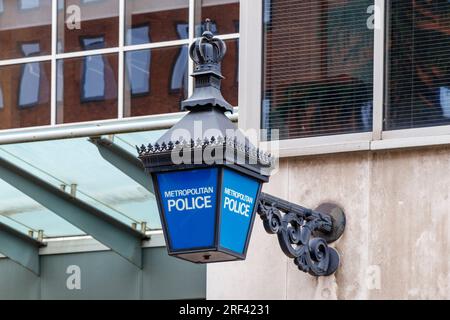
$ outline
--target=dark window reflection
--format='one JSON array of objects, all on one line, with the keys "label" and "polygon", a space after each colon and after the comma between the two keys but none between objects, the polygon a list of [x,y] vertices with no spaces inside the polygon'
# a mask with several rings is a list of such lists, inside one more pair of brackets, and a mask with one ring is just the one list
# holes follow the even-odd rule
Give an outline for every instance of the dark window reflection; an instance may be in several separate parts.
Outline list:
[{"label": "dark window reflection", "polygon": [[[84,58],[84,65],[82,77],[82,92],[81,96],[82,102],[97,101],[105,100],[105,71],[110,72],[112,71],[110,66],[105,66],[104,57],[101,55],[94,55],[92,56],[88,56]],[[104,37],[95,37],[93,38],[88,38],[82,39],[82,45],[85,50],[89,50],[100,49],[104,47]]]},{"label": "dark window reflection", "polygon": [[[128,29],[134,26],[146,24],[150,26],[150,36],[152,42],[157,42],[188,38],[188,34],[183,35],[180,39],[180,35],[177,31],[177,25],[181,22],[187,22],[189,17],[189,0],[170,0],[160,1],[138,0],[126,0],[126,24]],[[126,43],[130,43],[129,39],[129,35],[127,35]]]},{"label": "dark window reflection", "polygon": [[0,2],[0,59],[11,59],[23,57],[22,43],[39,43],[40,46],[39,55],[49,55],[51,52],[51,8],[52,0],[29,0],[25,1],[9,0],[4,0]]},{"label": "dark window reflection", "polygon": [[450,124],[450,1],[446,0],[414,1],[410,0],[397,0],[390,3],[389,53],[388,106],[385,113],[385,126],[387,130]]},{"label": "dark window reflection", "polygon": [[3,91],[1,87],[0,88],[0,109],[3,109],[4,107],[3,95]]},{"label": "dark window reflection", "polygon": [[[188,86],[187,66],[186,62],[189,57],[189,50],[187,46],[182,46],[175,63],[173,67],[171,82],[170,88],[172,92],[173,91],[181,90],[183,88],[187,88]],[[181,23],[177,25],[177,32],[180,38],[183,39],[188,36],[188,32],[189,28],[187,23]]]},{"label": "dark window reflection", "polygon": [[228,40],[225,41],[227,48],[227,53],[222,63],[222,73],[225,78],[222,82],[222,93],[224,98],[233,106],[238,106],[238,85],[239,87],[238,79],[239,53],[238,55],[239,40]]},{"label": "dark window reflection", "polygon": [[[150,77],[151,89],[148,95],[133,95],[132,87],[135,80],[133,73],[131,76],[127,73],[125,84],[124,102],[125,108],[124,112],[125,116],[138,116],[158,114],[176,112],[180,112],[180,104],[187,96],[187,86],[185,86],[186,81],[181,82],[181,88],[174,91],[172,87],[174,78],[173,76],[175,68],[181,71],[187,70],[187,66],[188,58],[183,61],[179,59],[180,51],[187,50],[187,46],[162,48],[126,52],[126,70],[130,69],[132,63],[144,66],[148,57],[151,57],[151,66],[149,75]],[[130,54],[136,59],[140,59],[139,62],[128,58]]]},{"label": "dark window reflection", "polygon": [[[41,72],[40,63],[38,62],[34,62],[23,65],[22,73],[20,82],[19,97],[19,106],[23,108],[27,107],[31,107],[39,104],[39,96],[40,92],[41,76],[45,78],[45,73]],[[22,50],[25,57],[29,57],[33,56],[38,55],[40,51],[40,47],[39,43],[29,43],[25,44],[22,44]]]},{"label": "dark window reflection", "polygon": [[84,38],[95,37],[102,34],[104,41],[103,48],[117,47],[119,36],[119,0],[58,0],[58,36],[58,40],[61,45],[59,49],[59,53],[87,50],[91,50],[94,48],[83,46],[79,39]]},{"label": "dark window reflection", "polygon": [[19,0],[19,5],[21,10],[34,9],[39,7],[40,5],[40,0]]},{"label": "dark window reflection", "polygon": [[[127,52],[126,57],[127,74],[130,82],[130,88],[132,96],[146,94],[150,92],[150,72],[151,52],[148,50],[141,50],[139,51]],[[137,26],[129,29],[127,34],[128,36],[129,45],[137,45],[151,42],[150,41],[148,24],[143,26]]]},{"label": "dark window reflection", "polygon": [[197,21],[195,21],[196,28],[195,30],[195,34],[198,38],[205,29],[204,21],[208,18],[213,22],[212,31],[215,34],[220,35],[240,32],[234,27],[236,26],[235,21],[239,21],[239,0],[198,0],[201,6],[198,6]]},{"label": "dark window reflection", "polygon": [[262,127],[268,129],[279,129],[279,139],[289,139],[305,137],[370,131],[372,127],[373,73],[373,36],[374,30],[372,9],[374,0],[354,0],[337,2],[328,0],[312,1],[277,0],[264,0],[264,52],[262,110]]},{"label": "dark window reflection", "polygon": [[[76,58],[64,59],[63,63],[57,64],[58,68],[57,73],[57,90],[59,97],[57,100],[57,123],[68,123],[117,118],[118,113],[117,96],[117,79],[118,61],[117,54],[105,54]],[[84,39],[83,43],[87,46],[101,46],[101,37],[95,38]]]},{"label": "dark window reflection", "polygon": [[12,65],[0,67],[0,129],[5,129],[49,125],[50,123],[50,78],[43,75],[50,75],[51,66],[51,62],[36,62],[36,63]]}]

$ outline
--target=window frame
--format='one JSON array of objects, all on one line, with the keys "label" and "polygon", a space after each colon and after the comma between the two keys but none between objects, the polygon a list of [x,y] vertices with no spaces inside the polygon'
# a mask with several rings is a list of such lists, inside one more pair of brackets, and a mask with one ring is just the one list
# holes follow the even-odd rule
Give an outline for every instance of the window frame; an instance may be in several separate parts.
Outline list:
[{"label": "window frame", "polygon": [[[289,157],[339,153],[343,152],[370,151],[442,145],[450,144],[450,125],[396,130],[383,130],[383,117],[386,99],[385,80],[388,75],[388,71],[386,47],[386,35],[389,28],[389,20],[387,19],[389,0],[374,0],[375,10],[373,81],[373,110],[372,131],[364,133],[354,133],[283,140],[264,141],[259,137],[261,146],[266,149],[277,144],[279,157]],[[239,99],[241,107],[239,113],[239,125],[243,130],[254,129],[261,129],[262,107],[262,96],[263,34],[263,23],[264,15],[263,0],[251,3],[241,3],[241,19],[240,78]]]},{"label": "window frame", "polygon": [[[160,124],[161,116],[168,118],[181,118],[184,112],[179,112],[175,114],[159,114],[136,117],[128,117],[124,114],[126,108],[124,98],[126,67],[125,56],[126,52],[150,49],[168,48],[188,46],[197,40],[195,33],[196,10],[199,9],[200,0],[186,0],[188,8],[189,35],[187,39],[182,39],[134,45],[126,45],[126,0],[119,0],[119,26],[118,33],[119,39],[118,47],[61,53],[58,52],[58,14],[60,14],[59,1],[52,1],[51,53],[47,55],[0,60],[0,67],[4,66],[37,62],[51,62],[51,89],[51,120],[50,125],[39,127],[30,127],[0,130],[0,144],[4,141],[24,141],[46,139],[56,136],[61,137],[61,132],[68,132],[68,138],[73,131],[84,130],[91,132],[93,127],[97,126],[100,133],[103,127],[117,127],[121,130],[130,131],[135,130],[136,123],[140,123],[144,119],[151,123],[150,127],[156,126],[169,129],[170,125]],[[72,123],[58,123],[57,118],[57,64],[71,58],[84,58],[92,55],[118,54],[118,78],[117,82],[118,117],[113,119]],[[239,33],[231,33],[217,36],[223,40],[237,40],[241,37]],[[192,95],[194,84],[193,77],[188,77],[188,95]],[[188,73],[192,74],[194,66],[192,60],[188,58]],[[240,0],[241,7],[244,1]],[[116,126],[110,126],[115,122]]]}]

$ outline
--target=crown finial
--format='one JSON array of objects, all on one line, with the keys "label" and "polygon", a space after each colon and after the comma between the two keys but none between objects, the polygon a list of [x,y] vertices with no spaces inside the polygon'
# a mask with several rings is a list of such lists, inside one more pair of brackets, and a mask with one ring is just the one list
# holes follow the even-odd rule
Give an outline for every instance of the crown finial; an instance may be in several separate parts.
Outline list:
[{"label": "crown finial", "polygon": [[194,72],[192,75],[195,79],[195,89],[193,95],[188,99],[182,102],[182,108],[190,110],[194,109],[198,109],[198,105],[206,105],[211,104],[225,111],[232,111],[232,107],[223,97],[220,91],[222,77],[221,68],[221,63],[226,53],[227,49],[226,45],[224,41],[214,36],[211,30],[211,19],[205,19],[205,30],[200,38],[191,44],[189,51],[190,56],[194,63]]},{"label": "crown finial", "polygon": [[195,72],[202,72],[211,71],[218,75],[219,77],[223,78],[221,72],[221,63],[227,50],[224,41],[220,39],[215,37],[211,31],[211,20],[206,18],[205,23],[205,30],[200,38],[193,43],[190,48],[190,55],[192,59],[195,63]]}]

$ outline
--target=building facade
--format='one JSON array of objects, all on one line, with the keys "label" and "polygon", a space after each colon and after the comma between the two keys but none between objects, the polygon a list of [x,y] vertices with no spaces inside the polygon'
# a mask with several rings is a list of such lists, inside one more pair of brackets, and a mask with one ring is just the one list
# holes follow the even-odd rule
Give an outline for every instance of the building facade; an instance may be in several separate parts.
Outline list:
[{"label": "building facade", "polygon": [[[152,236],[143,249],[143,266],[137,268],[114,253],[125,254],[112,243],[106,247],[97,243],[96,236],[60,218],[66,216],[17,185],[0,182],[0,222],[47,245],[40,249],[40,276],[5,258],[0,260],[0,298],[22,298],[32,285],[35,291],[29,298],[175,298],[248,299],[450,299],[450,222],[449,217],[450,117],[450,2],[446,0],[349,0],[178,0],[164,1],[142,0],[0,0],[0,157],[125,224]],[[111,158],[92,138],[106,139],[131,154],[135,146],[155,140],[183,116],[179,105],[194,89],[188,46],[205,30],[204,18],[211,18],[213,32],[227,43],[228,51],[222,66],[224,96],[236,109],[232,117],[244,131],[258,129],[258,142],[277,154],[280,164],[263,191],[313,209],[325,201],[337,204],[346,212],[347,224],[343,237],[333,244],[341,255],[341,265],[334,276],[317,278],[303,273],[282,252],[275,236],[266,234],[257,216],[246,261],[216,264],[200,267],[162,256],[161,227],[152,190]],[[113,295],[114,290],[96,291],[104,279],[91,271],[97,265],[116,259],[112,273],[129,275],[130,295]],[[70,290],[65,287],[73,265],[91,277],[82,290]],[[12,287],[20,282],[20,289],[2,290],[2,286]]]}]

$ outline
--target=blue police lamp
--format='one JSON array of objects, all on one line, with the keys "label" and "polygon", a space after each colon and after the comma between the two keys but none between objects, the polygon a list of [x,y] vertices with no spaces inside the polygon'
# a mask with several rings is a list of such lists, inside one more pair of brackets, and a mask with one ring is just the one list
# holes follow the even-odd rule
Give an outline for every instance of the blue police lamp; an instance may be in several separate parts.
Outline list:
[{"label": "blue police lamp", "polygon": [[154,144],[138,148],[139,157],[147,172],[151,174],[163,229],[169,255],[197,263],[207,263],[240,260],[245,259],[256,212],[260,215],[267,233],[277,234],[282,251],[293,260],[301,271],[317,276],[326,276],[334,273],[338,268],[340,259],[337,250],[328,246],[342,235],[345,225],[345,214],[339,207],[330,203],[323,204],[314,211],[261,192],[261,185],[268,181],[273,165],[272,157],[256,148],[224,113],[233,111],[232,107],[223,97],[220,90],[223,77],[221,73],[221,63],[226,52],[226,45],[222,40],[215,38],[210,30],[210,21],[206,20],[206,32],[190,46],[190,56],[195,64],[194,70],[195,88],[191,97],[182,102],[182,109],[190,111]]},{"label": "blue police lamp", "polygon": [[255,148],[224,112],[233,112],[233,108],[223,97],[220,90],[222,78],[221,63],[226,52],[226,46],[223,41],[213,36],[207,20],[207,27],[201,38],[190,46],[190,55],[196,64],[193,75],[195,82],[195,88],[191,97],[182,102],[182,108],[190,112],[154,144],[138,148],[139,156],[147,172],[151,173],[168,251],[170,255],[197,263],[205,263],[245,259],[262,183],[268,181],[271,165],[270,156]]}]

